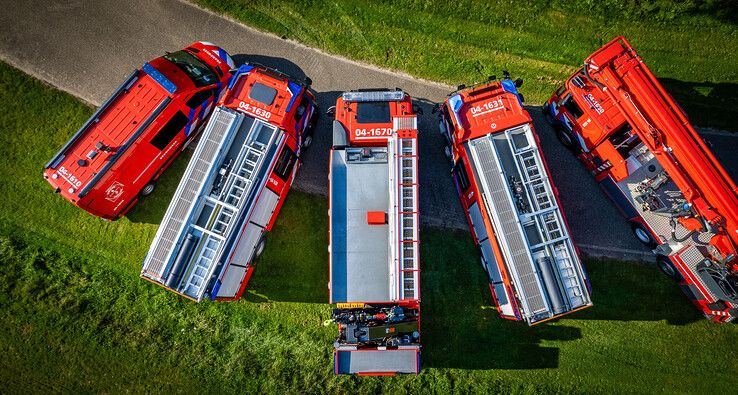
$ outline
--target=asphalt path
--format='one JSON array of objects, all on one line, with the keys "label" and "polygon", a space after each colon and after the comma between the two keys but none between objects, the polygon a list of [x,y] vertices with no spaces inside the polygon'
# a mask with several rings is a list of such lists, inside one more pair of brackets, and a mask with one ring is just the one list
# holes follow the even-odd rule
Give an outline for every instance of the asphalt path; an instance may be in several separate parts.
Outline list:
[{"label": "asphalt path", "polygon": [[[196,41],[211,41],[228,50],[237,62],[253,61],[277,68],[299,78],[310,76],[322,111],[333,105],[340,92],[361,88],[400,87],[411,95],[425,112],[420,118],[420,177],[421,187],[420,206],[423,222],[430,225],[458,229],[468,229],[449,175],[449,164],[443,155],[442,142],[435,119],[431,112],[432,104],[441,100],[454,88],[352,61],[256,30],[185,2],[175,0],[91,1],[67,1],[24,2],[0,0],[0,59],[94,105],[99,105],[132,70],[148,60]],[[590,255],[636,260],[653,260],[652,256],[632,235],[629,227],[580,163],[556,141],[553,131],[541,116],[540,107],[530,106],[528,110],[532,116],[574,239],[582,251]],[[329,120],[321,117],[313,145],[307,153],[295,184],[298,189],[327,195],[327,169],[331,130]],[[705,137],[713,143],[714,150],[734,178],[738,175],[737,137],[711,130]]]}]

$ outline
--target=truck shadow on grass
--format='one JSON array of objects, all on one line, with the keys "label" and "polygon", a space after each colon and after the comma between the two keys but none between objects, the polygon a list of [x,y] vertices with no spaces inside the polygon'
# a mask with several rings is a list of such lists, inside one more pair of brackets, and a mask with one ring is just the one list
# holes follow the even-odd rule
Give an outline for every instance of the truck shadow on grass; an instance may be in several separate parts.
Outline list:
[{"label": "truck shadow on grass", "polygon": [[710,82],[691,82],[668,78],[658,78],[661,83],[688,115],[692,123],[704,127],[714,128],[738,133],[738,125],[735,121],[738,116],[738,84],[725,82],[714,83]]},{"label": "truck shadow on grass", "polygon": [[529,327],[525,323],[508,321],[500,318],[494,308],[485,275],[479,263],[478,253],[467,232],[454,232],[433,228],[424,228],[421,238],[423,264],[421,273],[423,355],[423,364],[427,367],[474,369],[527,369],[556,368],[559,363],[559,350],[556,343],[575,341],[583,337],[581,320],[616,321],[665,321],[671,325],[682,325],[703,319],[693,307],[675,284],[663,276],[655,267],[611,260],[588,259],[586,263],[593,290],[593,306],[560,319]]}]

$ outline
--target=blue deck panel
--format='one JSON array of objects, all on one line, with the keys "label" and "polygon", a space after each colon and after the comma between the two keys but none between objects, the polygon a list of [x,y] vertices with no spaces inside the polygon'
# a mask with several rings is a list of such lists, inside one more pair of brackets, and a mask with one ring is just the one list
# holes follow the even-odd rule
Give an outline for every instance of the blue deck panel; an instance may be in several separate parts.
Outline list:
[{"label": "blue deck panel", "polygon": [[347,236],[347,210],[346,201],[347,197],[346,168],[345,163],[341,155],[334,151],[331,169],[331,236],[331,301],[334,303],[347,301],[347,260],[346,256]]}]

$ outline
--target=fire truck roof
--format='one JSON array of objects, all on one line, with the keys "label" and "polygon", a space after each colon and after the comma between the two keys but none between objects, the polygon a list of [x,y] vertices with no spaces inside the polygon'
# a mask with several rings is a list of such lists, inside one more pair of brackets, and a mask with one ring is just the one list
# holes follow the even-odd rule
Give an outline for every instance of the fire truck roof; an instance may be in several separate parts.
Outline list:
[{"label": "fire truck roof", "polygon": [[171,96],[178,88],[166,76],[150,63],[146,63],[141,69],[134,71],[118,89],[80,129],[50,162],[46,166],[47,168],[64,169],[59,185],[64,195],[81,198],[92,188],[125,153],[126,151],[154,121],[171,100]]},{"label": "fire truck roof", "polygon": [[[331,302],[388,302],[418,297],[417,264],[417,195],[416,143],[417,121],[412,111],[410,98],[402,91],[348,92],[338,99],[334,132],[335,141],[330,160],[330,216]],[[357,124],[369,125],[382,131],[362,133],[365,129]]]},{"label": "fire truck roof", "polygon": [[285,116],[294,108],[297,99],[307,86],[294,82],[289,76],[274,69],[259,65],[251,64],[244,64],[237,69],[229,83],[229,89],[221,101],[222,106],[241,111],[253,116],[264,119],[271,124],[283,127],[289,118]]},{"label": "fire truck roof", "polygon": [[456,137],[458,141],[466,140],[505,130],[518,125],[530,122],[530,118],[522,105],[522,101],[517,91],[515,82],[509,79],[498,80],[475,87],[463,89],[451,95],[447,101],[450,109],[457,125],[461,126],[456,132]]}]

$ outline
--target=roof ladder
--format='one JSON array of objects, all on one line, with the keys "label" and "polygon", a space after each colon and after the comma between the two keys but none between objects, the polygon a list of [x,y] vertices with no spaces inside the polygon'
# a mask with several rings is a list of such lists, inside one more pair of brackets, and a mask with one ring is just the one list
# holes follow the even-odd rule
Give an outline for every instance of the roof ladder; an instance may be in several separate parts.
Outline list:
[{"label": "roof ladder", "polygon": [[399,215],[398,221],[400,244],[401,279],[402,299],[417,299],[417,252],[418,248],[417,239],[418,216],[416,207],[417,173],[417,142],[415,138],[399,138],[398,143],[399,171],[400,177],[398,185],[400,190]]},{"label": "roof ladder", "polygon": [[573,264],[572,258],[565,243],[561,243],[557,243],[554,248],[554,255],[557,262],[563,285],[565,289],[571,305],[574,306],[587,304],[580,284],[579,279]]},{"label": "roof ladder", "polygon": [[231,221],[237,212],[227,207],[221,206],[222,207],[217,216],[213,228],[214,232],[220,235],[224,235]]},{"label": "roof ladder", "polygon": [[561,218],[556,211],[548,210],[555,206],[552,193],[547,186],[546,179],[541,172],[541,165],[536,154],[536,148],[521,150],[517,152],[511,144],[515,157],[524,177],[523,183],[528,186],[533,197],[532,201],[534,214],[539,230],[548,242],[542,244],[549,244],[550,250],[555,260],[555,266],[559,273],[560,279],[566,292],[569,306],[577,306],[586,304],[586,302],[568,245],[566,234]]},{"label": "roof ladder", "polygon": [[267,146],[256,141],[253,141],[249,144],[244,144],[241,149],[237,157],[239,161],[235,171],[231,173],[227,188],[224,192],[225,199],[223,200],[228,204],[238,207],[241,200],[253,181],[252,179],[260,161],[264,154]]},{"label": "roof ladder", "polygon": [[215,238],[209,236],[203,241],[202,248],[186,282],[182,292],[186,295],[199,300],[200,289],[207,285],[211,265],[218,249],[220,247],[221,241]]}]

